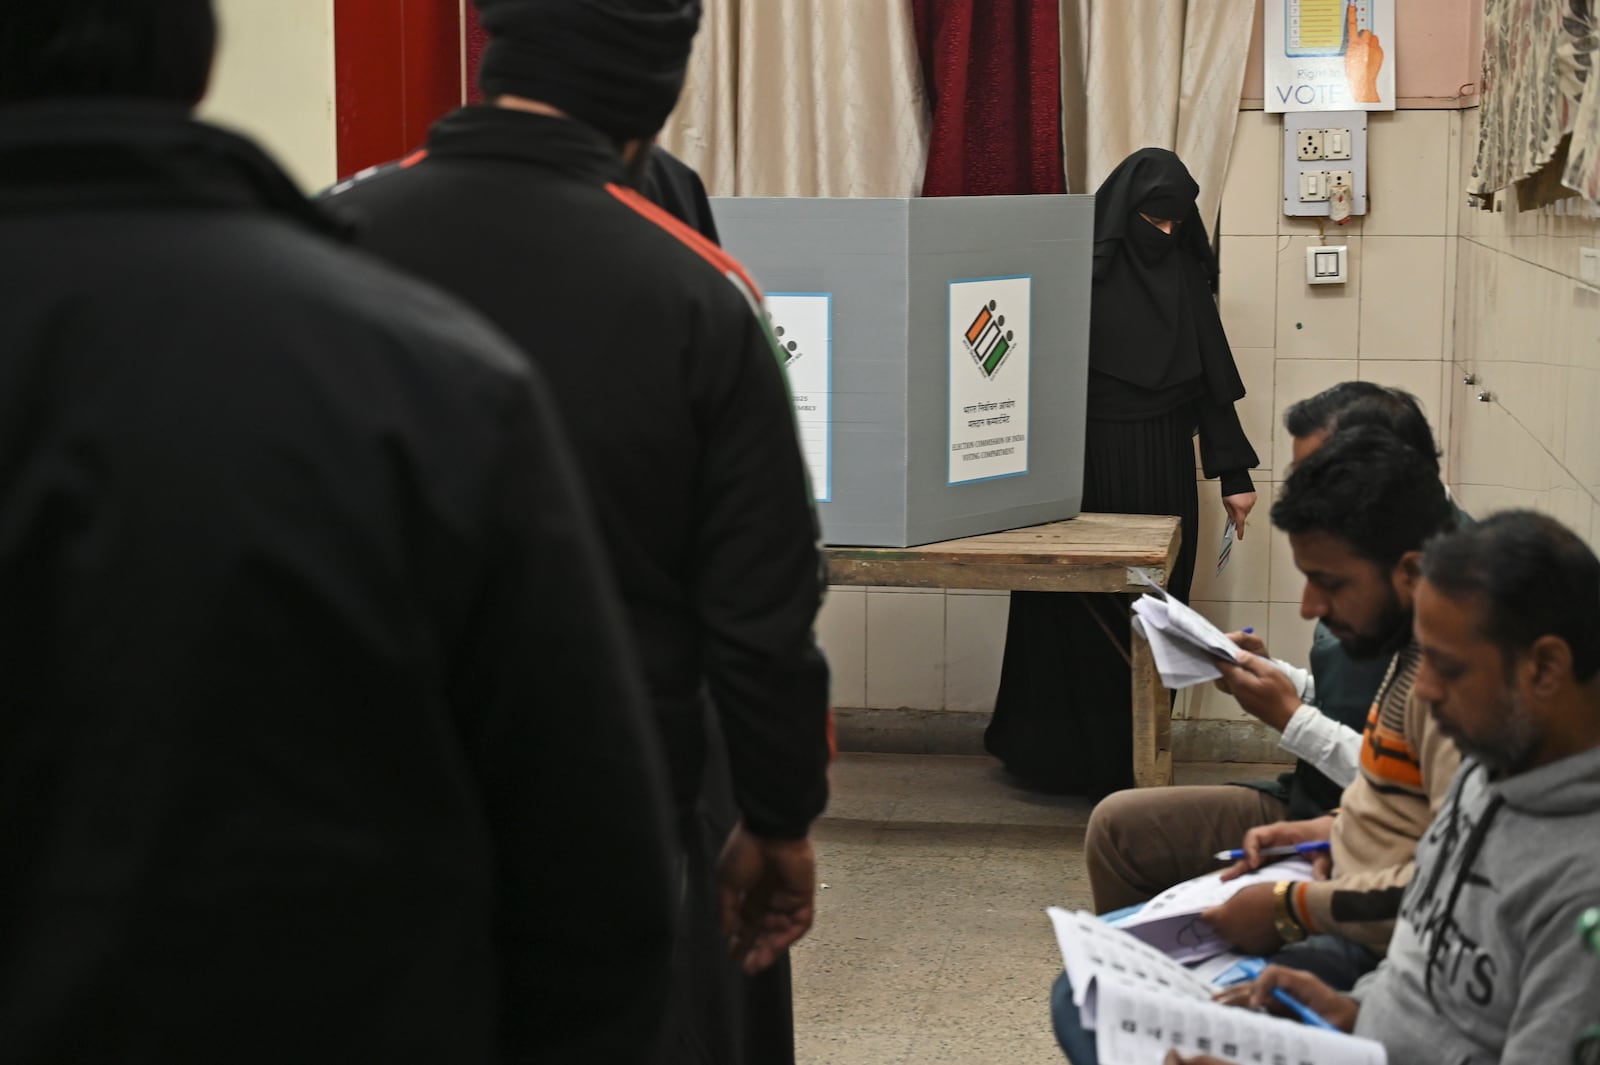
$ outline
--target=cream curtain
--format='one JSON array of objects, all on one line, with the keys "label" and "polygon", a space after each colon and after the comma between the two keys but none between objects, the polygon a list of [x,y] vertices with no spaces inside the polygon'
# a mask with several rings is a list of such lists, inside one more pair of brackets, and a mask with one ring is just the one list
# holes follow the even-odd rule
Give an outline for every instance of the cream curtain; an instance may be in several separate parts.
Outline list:
[{"label": "cream curtain", "polygon": [[685,85],[674,113],[669,118],[658,140],[698,172],[710,195],[731,195],[736,185],[736,122],[738,107],[738,40],[740,0],[710,0],[705,4],[701,27],[695,41]]},{"label": "cream curtain", "polygon": [[1236,126],[1256,0],[1062,0],[1064,130],[1070,190],[1091,193],[1124,157],[1143,146],[1171,148],[1183,159],[1200,186],[1200,211],[1213,234]]},{"label": "cream curtain", "polygon": [[852,197],[903,197],[917,194],[925,166],[928,138],[928,113],[909,4],[901,0],[708,0],[682,100],[661,134],[661,143],[699,171],[712,195]]}]

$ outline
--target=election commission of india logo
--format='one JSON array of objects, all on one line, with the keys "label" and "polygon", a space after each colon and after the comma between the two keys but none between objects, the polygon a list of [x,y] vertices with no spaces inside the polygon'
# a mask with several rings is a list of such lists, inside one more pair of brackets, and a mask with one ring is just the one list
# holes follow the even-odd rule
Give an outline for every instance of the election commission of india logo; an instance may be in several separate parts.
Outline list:
[{"label": "election commission of india logo", "polygon": [[766,310],[765,315],[769,327],[783,358],[785,367],[791,366],[804,355],[797,339],[788,336],[786,328],[778,322],[771,310]]},{"label": "election commission of india logo", "polygon": [[991,299],[980,306],[976,315],[971,321],[963,336],[964,346],[985,378],[992,378],[1018,346],[1014,331],[1006,328],[1006,318],[995,300]]}]

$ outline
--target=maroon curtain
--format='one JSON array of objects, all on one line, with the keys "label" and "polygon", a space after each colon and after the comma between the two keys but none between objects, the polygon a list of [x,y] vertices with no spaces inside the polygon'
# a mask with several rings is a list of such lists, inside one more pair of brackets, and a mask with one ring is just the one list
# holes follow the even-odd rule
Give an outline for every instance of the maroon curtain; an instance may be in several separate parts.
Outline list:
[{"label": "maroon curtain", "polygon": [[477,76],[483,51],[488,39],[480,25],[478,12],[475,3],[469,2],[465,7],[466,19],[465,30],[467,103],[482,103],[482,93],[478,83]]},{"label": "maroon curtain", "polygon": [[912,0],[915,29],[933,120],[923,196],[1063,193],[1065,185],[1061,129],[1059,0]]}]

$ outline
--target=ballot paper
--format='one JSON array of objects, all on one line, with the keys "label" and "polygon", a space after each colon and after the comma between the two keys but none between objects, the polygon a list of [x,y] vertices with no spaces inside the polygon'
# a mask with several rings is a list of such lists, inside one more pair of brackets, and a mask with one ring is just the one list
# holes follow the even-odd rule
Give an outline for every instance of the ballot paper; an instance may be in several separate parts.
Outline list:
[{"label": "ballot paper", "polygon": [[1187,1056],[1209,1054],[1230,1062],[1270,1065],[1387,1065],[1386,1051],[1377,1042],[1249,1010],[1155,993],[1135,983],[1113,976],[1100,982],[1096,1042],[1100,1065],[1163,1065],[1169,1050]]},{"label": "ballot paper", "polygon": [[1244,888],[1257,884],[1284,881],[1307,881],[1312,879],[1312,864],[1304,858],[1294,858],[1268,865],[1228,881],[1222,880],[1221,872],[1200,877],[1175,885],[1149,901],[1136,912],[1113,922],[1115,926],[1180,963],[1189,964],[1203,961],[1228,951],[1231,945],[1219,936],[1200,916],[1204,911],[1222,904]]},{"label": "ballot paper", "polygon": [[1135,632],[1147,640],[1164,686],[1174,691],[1204,683],[1222,677],[1215,660],[1237,661],[1238,648],[1227,636],[1207,619],[1169,594],[1157,584],[1145,579],[1150,590],[1134,602],[1132,626]]},{"label": "ballot paper", "polygon": [[1072,912],[1052,907],[1049,911],[1084,1028],[1095,1032],[1101,1065],[1162,1065],[1169,1049],[1186,1055],[1209,1053],[1234,1062],[1273,1065],[1386,1065],[1385,1052],[1377,1043],[1238,1008],[1220,1006],[1210,1001],[1215,988],[1195,973],[1085,911]]},{"label": "ballot paper", "polygon": [[1085,1028],[1094,1029],[1096,1025],[1097,987],[1101,978],[1118,978],[1145,988],[1156,994],[1201,1002],[1208,1002],[1216,989],[1183,966],[1125,932],[1115,928],[1086,911],[1070,912],[1054,906],[1046,910],[1053,924],[1077,1005]]}]

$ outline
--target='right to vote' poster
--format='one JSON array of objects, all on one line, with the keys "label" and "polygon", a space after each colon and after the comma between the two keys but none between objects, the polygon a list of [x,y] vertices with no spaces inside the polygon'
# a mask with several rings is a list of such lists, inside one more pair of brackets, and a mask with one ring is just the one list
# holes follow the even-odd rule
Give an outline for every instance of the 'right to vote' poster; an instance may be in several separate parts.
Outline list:
[{"label": "'right to vote' poster", "polygon": [[1266,0],[1264,32],[1265,108],[1266,112],[1395,110],[1394,4],[1398,0]]}]

